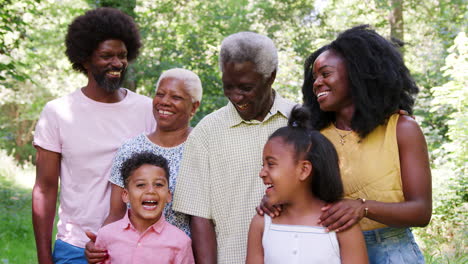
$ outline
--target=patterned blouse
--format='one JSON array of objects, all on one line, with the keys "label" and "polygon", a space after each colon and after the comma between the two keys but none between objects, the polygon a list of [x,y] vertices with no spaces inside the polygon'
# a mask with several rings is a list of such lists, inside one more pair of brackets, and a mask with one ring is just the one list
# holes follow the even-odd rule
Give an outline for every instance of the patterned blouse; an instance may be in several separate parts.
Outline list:
[{"label": "patterned blouse", "polygon": [[[111,176],[109,180],[112,183],[123,188],[124,184],[121,174],[121,168],[124,161],[132,156],[133,154],[148,151],[162,156],[167,159],[170,171],[169,184],[169,188],[172,194],[174,194],[175,185],[184,148],[185,142],[175,147],[168,148],[162,147],[151,142],[145,134],[140,134],[140,135],[125,142],[119,149],[113,161],[111,172]],[[166,204],[164,212],[166,220],[183,231],[190,237],[189,216],[185,214],[173,211],[172,208],[172,202]]]}]

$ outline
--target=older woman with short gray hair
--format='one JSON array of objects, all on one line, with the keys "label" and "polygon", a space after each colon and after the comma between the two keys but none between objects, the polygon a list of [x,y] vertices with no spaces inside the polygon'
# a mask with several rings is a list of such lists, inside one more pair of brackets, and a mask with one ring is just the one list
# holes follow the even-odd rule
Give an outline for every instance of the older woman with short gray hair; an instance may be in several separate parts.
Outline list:
[{"label": "older woman with short gray hair", "polygon": [[[155,95],[153,101],[153,114],[157,123],[156,130],[148,135],[142,134],[125,142],[119,149],[114,159],[111,172],[111,197],[109,214],[103,225],[111,223],[122,218],[126,212],[127,206],[122,200],[121,196],[123,191],[124,183],[121,174],[122,163],[135,153],[144,152],[151,152],[162,156],[168,160],[170,172],[169,179],[169,188],[171,193],[174,193],[177,176],[185,142],[192,128],[189,126],[189,122],[199,107],[202,95],[202,85],[198,76],[191,71],[179,68],[175,68],[163,72],[157,82]],[[172,201],[166,205],[164,213],[166,220],[183,231],[189,236],[191,235],[189,226],[190,216],[172,210]],[[86,254],[87,258],[90,263],[96,263],[105,260],[105,252],[95,247],[93,242],[88,242],[86,249]]]}]

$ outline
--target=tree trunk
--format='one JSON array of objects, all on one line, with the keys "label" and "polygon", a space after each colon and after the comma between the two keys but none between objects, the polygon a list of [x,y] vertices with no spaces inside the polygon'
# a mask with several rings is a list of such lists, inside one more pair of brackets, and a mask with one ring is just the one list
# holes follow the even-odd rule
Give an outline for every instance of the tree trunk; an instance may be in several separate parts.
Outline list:
[{"label": "tree trunk", "polygon": [[[390,36],[391,38],[394,42],[403,44],[404,38],[404,32],[403,11],[403,0],[390,0],[391,6],[391,12],[389,16],[390,27],[391,29]],[[401,45],[400,50],[403,54],[403,50]]]}]

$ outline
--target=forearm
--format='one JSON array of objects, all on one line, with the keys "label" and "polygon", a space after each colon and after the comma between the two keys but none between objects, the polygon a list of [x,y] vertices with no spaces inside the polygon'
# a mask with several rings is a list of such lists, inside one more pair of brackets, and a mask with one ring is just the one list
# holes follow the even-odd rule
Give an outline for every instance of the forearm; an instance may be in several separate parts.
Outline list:
[{"label": "forearm", "polygon": [[217,264],[217,246],[216,235],[213,222],[211,220],[194,216],[192,216],[191,221],[192,244],[193,254],[194,252],[195,263],[200,264]]},{"label": "forearm", "polygon": [[36,184],[33,189],[32,200],[32,214],[36,245],[37,249],[38,261],[40,263],[52,263],[52,233],[54,220],[55,216],[57,196],[57,190],[52,188],[44,188]]},{"label": "forearm", "polygon": [[425,226],[430,222],[432,207],[430,201],[420,200],[415,201],[409,201],[398,203],[387,203],[375,201],[367,201],[363,204],[363,208],[368,208],[367,218],[371,219],[389,226],[398,227]]}]

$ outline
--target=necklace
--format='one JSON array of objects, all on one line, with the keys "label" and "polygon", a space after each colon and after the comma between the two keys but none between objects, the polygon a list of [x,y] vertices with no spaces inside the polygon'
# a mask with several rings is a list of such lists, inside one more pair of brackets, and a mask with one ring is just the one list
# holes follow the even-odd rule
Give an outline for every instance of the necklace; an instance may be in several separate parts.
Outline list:
[{"label": "necklace", "polygon": [[339,136],[340,137],[340,141],[341,145],[344,145],[346,142],[345,137],[349,135],[353,132],[352,130],[345,134],[344,135],[340,134],[339,130],[337,129],[335,123],[333,127],[334,128],[336,132]]}]

